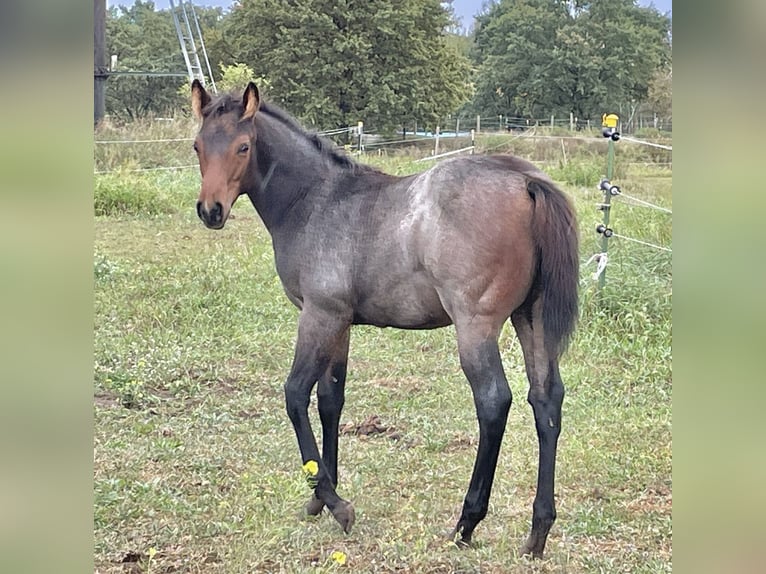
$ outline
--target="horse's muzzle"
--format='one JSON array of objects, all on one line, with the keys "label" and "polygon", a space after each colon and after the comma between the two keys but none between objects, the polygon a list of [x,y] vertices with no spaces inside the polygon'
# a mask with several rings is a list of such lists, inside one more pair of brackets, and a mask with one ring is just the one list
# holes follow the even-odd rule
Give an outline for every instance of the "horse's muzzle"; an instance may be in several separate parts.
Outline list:
[{"label": "horse's muzzle", "polygon": [[221,203],[216,201],[208,211],[202,201],[197,201],[197,213],[199,217],[208,228],[215,229],[220,229],[224,226],[223,207]]}]

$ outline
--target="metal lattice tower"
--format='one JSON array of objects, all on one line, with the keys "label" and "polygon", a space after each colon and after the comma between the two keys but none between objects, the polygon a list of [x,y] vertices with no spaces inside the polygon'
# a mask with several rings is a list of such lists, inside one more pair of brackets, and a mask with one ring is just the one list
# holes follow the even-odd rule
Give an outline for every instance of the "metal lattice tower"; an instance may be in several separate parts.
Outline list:
[{"label": "metal lattice tower", "polygon": [[169,0],[172,15],[178,38],[187,68],[190,83],[196,78],[204,85],[208,84],[200,60],[200,51],[204,59],[207,70],[207,77],[214,93],[218,93],[216,88],[198,20],[192,2],[181,0],[177,2]]}]

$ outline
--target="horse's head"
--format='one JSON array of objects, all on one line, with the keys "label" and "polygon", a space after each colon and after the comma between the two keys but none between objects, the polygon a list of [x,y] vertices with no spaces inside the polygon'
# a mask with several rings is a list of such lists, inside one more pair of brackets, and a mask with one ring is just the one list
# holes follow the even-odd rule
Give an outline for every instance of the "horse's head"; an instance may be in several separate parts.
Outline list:
[{"label": "horse's head", "polygon": [[227,220],[232,206],[238,197],[255,183],[255,161],[251,161],[256,139],[254,120],[260,102],[258,90],[254,83],[249,83],[241,100],[228,95],[213,99],[197,79],[192,82],[192,108],[195,116],[203,122],[194,143],[194,148],[198,156],[202,180],[200,193],[197,204],[197,213],[207,227],[213,229],[221,229]]}]

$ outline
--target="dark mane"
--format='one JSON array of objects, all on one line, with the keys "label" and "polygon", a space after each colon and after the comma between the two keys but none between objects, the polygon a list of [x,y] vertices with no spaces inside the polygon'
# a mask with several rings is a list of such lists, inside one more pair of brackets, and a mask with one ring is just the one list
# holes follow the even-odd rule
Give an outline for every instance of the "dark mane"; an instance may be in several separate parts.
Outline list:
[{"label": "dark mane", "polygon": [[[334,164],[357,173],[364,172],[382,173],[376,168],[356,161],[346,153],[340,150],[334,142],[315,133],[307,131],[297,120],[285,111],[274,104],[266,101],[261,101],[258,113],[265,114],[278,121],[293,132],[306,140],[325,157]],[[241,96],[231,93],[227,93],[214,98],[202,111],[204,117],[215,111],[216,115],[220,115],[235,111],[241,114],[244,110]]]}]

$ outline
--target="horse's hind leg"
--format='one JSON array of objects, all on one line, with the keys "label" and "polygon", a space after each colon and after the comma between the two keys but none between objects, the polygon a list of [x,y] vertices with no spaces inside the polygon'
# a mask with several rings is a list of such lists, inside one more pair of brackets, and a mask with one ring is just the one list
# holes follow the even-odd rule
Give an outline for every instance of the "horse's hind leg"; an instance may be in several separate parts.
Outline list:
[{"label": "horse's hind leg", "polygon": [[[337,468],[338,454],[338,435],[340,415],[344,404],[345,384],[346,378],[350,331],[348,329],[336,347],[335,355],[329,365],[324,375],[319,381],[317,392],[319,413],[323,431],[322,446],[322,459],[329,474],[333,485],[337,488],[338,480]],[[318,515],[324,507],[324,502],[314,494],[306,505],[306,512],[310,515]]]},{"label": "horse's hind leg", "polygon": [[542,298],[538,298],[532,305],[526,305],[514,312],[511,317],[522,347],[529,384],[528,401],[533,409],[539,445],[539,460],[537,490],[533,506],[532,528],[529,537],[521,550],[521,554],[531,554],[535,557],[542,557],[548,534],[556,518],[554,498],[554,480],[557,443],[561,426],[561,408],[564,396],[564,387],[558,370],[558,357],[548,352],[545,346],[542,316]]},{"label": "horse's hind leg", "polygon": [[459,533],[462,543],[469,544],[475,527],[486,515],[500,448],[512,399],[512,395],[503,370],[497,339],[503,321],[474,316],[463,324],[456,322],[456,328],[461,366],[470,384],[474,398],[480,433],[478,450],[468,490],[466,494],[460,518],[452,534],[453,540]]}]

